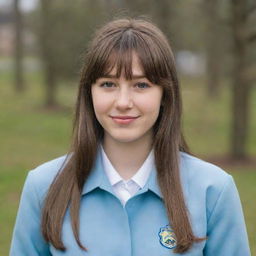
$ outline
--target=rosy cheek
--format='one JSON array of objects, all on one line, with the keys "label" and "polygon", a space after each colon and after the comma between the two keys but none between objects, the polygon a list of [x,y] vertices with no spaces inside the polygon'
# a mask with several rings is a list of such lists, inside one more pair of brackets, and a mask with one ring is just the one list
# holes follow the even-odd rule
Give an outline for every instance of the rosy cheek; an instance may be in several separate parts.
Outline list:
[{"label": "rosy cheek", "polygon": [[111,104],[110,100],[106,97],[105,97],[102,95],[95,95],[95,97],[93,97],[93,102],[94,108],[97,113],[103,113],[107,111],[108,111],[109,108]]},{"label": "rosy cheek", "polygon": [[158,111],[160,107],[160,99],[159,99],[156,97],[154,97],[150,98],[152,97],[148,98],[141,99],[140,104],[140,105],[144,112],[150,113],[151,111],[151,113],[158,112]]}]

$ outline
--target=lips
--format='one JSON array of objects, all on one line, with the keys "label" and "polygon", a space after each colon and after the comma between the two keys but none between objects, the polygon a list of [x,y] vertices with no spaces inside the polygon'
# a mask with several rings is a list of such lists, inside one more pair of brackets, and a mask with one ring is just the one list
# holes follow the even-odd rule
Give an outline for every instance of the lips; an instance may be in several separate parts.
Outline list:
[{"label": "lips", "polygon": [[129,116],[111,116],[111,117],[113,120],[114,121],[119,124],[128,124],[132,122],[138,118],[139,117]]},{"label": "lips", "polygon": [[124,119],[122,120],[129,119],[134,119],[138,117],[130,116],[111,116],[112,118],[119,119]]}]

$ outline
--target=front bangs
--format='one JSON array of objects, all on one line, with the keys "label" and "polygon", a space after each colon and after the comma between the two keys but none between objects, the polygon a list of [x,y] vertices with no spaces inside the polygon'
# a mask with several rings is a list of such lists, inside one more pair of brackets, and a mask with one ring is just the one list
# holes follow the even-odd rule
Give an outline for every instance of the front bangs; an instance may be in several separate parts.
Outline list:
[{"label": "front bangs", "polygon": [[113,49],[113,50],[105,64],[103,68],[103,72],[102,76],[106,76],[110,74],[114,69],[115,71],[114,76],[118,78],[120,78],[120,77],[122,73],[127,80],[131,80],[132,78],[132,56],[134,49],[130,48],[124,49],[119,48],[121,49]]},{"label": "front bangs", "polygon": [[167,67],[163,61],[165,57],[161,55],[161,51],[155,45],[150,38],[146,39],[138,35],[134,32],[128,30],[122,34],[119,38],[117,38],[115,43],[110,46],[106,49],[104,58],[101,64],[101,68],[97,67],[98,72],[96,79],[109,75],[115,69],[115,75],[118,79],[122,73],[127,80],[131,80],[133,76],[132,69],[132,57],[134,53],[137,54],[140,64],[142,70],[149,81],[153,83],[158,84],[163,79],[168,77],[168,73],[162,71]]}]

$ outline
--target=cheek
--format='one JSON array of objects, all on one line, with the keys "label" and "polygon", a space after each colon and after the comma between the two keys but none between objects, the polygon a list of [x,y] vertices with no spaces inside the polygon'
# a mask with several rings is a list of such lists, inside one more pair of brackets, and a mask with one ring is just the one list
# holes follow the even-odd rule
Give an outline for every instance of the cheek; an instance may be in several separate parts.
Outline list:
[{"label": "cheek", "polygon": [[145,102],[141,107],[141,109],[144,113],[150,115],[148,114],[152,115],[152,117],[158,114],[160,106],[160,104],[154,104],[154,102],[148,103],[150,102]]},{"label": "cheek", "polygon": [[154,95],[147,97],[143,97],[145,98],[141,99],[141,104],[140,102],[141,110],[145,113],[151,114],[155,116],[156,115],[158,115],[161,103],[161,95],[163,94],[154,94]]},{"label": "cheek", "polygon": [[92,97],[93,105],[96,116],[99,114],[103,113],[108,110],[108,109],[111,104],[107,97],[105,97],[101,94],[96,93],[92,93]]}]

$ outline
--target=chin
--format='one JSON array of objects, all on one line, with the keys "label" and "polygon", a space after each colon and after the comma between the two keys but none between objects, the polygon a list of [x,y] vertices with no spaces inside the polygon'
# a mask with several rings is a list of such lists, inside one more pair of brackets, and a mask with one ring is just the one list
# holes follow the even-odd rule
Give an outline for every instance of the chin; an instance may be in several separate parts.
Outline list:
[{"label": "chin", "polygon": [[128,138],[124,137],[126,138],[123,137],[121,138],[114,138],[114,140],[119,142],[120,143],[131,143],[137,140],[137,138]]},{"label": "chin", "polygon": [[130,134],[126,134],[128,135],[124,135],[114,136],[116,135],[111,136],[112,138],[113,139],[118,142],[123,143],[131,143],[138,140],[141,137],[139,136],[133,136]]}]

